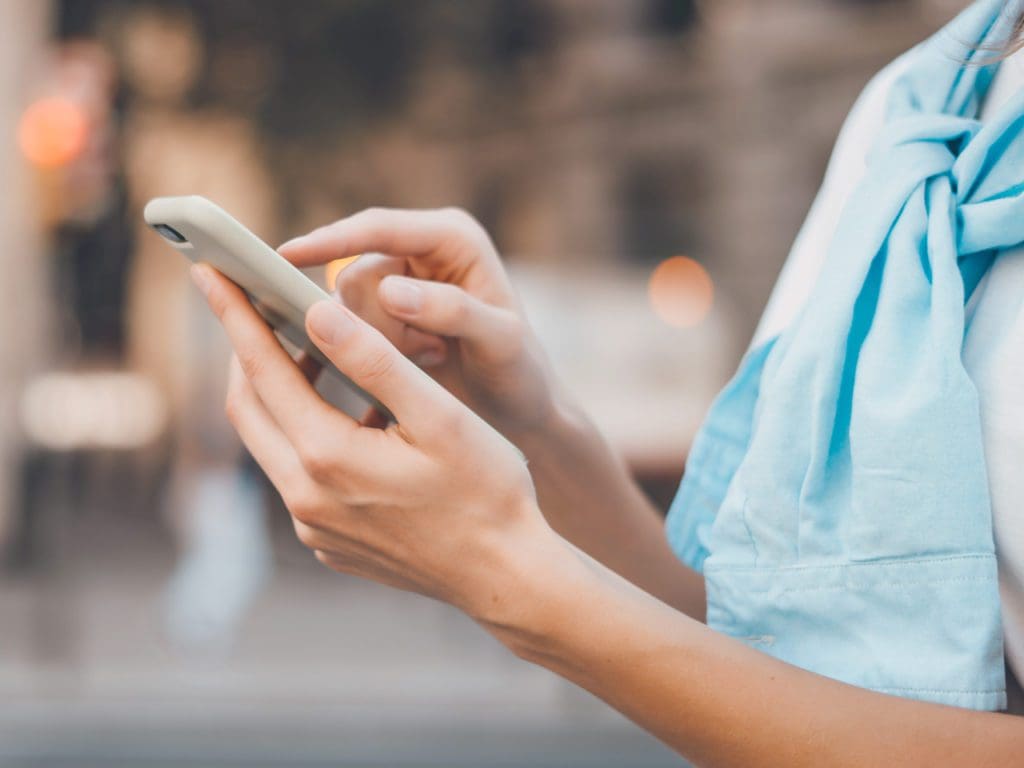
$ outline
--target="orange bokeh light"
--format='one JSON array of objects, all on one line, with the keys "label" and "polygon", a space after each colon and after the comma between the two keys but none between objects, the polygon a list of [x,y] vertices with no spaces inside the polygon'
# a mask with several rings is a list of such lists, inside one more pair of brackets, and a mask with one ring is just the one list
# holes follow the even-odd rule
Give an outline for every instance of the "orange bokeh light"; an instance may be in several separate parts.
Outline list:
[{"label": "orange bokeh light", "polygon": [[676,328],[694,328],[708,316],[712,306],[714,292],[713,283],[706,269],[695,260],[684,256],[675,256],[662,261],[652,273],[648,285],[649,300],[654,311],[663,322]]},{"label": "orange bokeh light", "polygon": [[325,272],[325,280],[328,292],[335,290],[338,277],[343,270],[359,258],[359,255],[337,259],[330,262],[326,265]]},{"label": "orange bokeh light", "polygon": [[27,108],[21,118],[18,128],[18,142],[23,153],[32,164],[45,168],[55,168],[69,163],[81,154],[86,145],[88,130],[88,119],[83,110],[74,104],[62,99],[47,98],[38,100]]}]

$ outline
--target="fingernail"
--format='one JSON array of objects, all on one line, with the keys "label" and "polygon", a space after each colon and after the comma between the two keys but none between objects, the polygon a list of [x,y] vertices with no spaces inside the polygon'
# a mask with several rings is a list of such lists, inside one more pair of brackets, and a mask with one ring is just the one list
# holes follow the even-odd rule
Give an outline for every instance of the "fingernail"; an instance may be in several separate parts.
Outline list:
[{"label": "fingernail", "polygon": [[212,285],[211,275],[209,273],[209,267],[203,264],[193,264],[190,269],[190,276],[197,288],[201,291],[204,296],[208,295]]},{"label": "fingernail", "polygon": [[306,238],[305,234],[300,234],[299,238],[292,238],[291,240],[287,240],[278,247],[278,251],[285,251],[294,246],[301,245]]},{"label": "fingernail", "polygon": [[314,229],[303,234],[299,234],[290,240],[287,240],[278,247],[279,252],[283,248],[290,248],[302,244],[304,241],[309,240],[309,236],[317,230]]},{"label": "fingernail", "polygon": [[308,323],[313,333],[329,344],[336,346],[340,344],[355,331],[356,327],[355,321],[348,311],[335,302],[327,301],[322,301],[313,305],[307,314]]},{"label": "fingernail", "polygon": [[446,358],[446,352],[442,349],[431,349],[420,353],[414,357],[414,362],[422,368],[429,368],[442,364]]},{"label": "fingernail", "polygon": [[399,312],[406,314],[414,314],[423,308],[423,293],[421,288],[413,282],[399,276],[389,276],[382,281],[381,288],[386,303]]}]

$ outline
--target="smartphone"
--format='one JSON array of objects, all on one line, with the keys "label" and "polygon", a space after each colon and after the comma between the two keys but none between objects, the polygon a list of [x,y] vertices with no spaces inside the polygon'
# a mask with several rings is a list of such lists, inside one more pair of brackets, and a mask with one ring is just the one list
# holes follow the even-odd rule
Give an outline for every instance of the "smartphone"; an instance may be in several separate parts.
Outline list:
[{"label": "smartphone", "polygon": [[216,204],[200,195],[153,198],[144,206],[144,219],[170,246],[194,262],[208,264],[238,285],[247,295],[255,308],[273,330],[321,363],[323,369],[383,413],[390,416],[382,405],[337,369],[310,340],[305,331],[305,314],[314,303],[332,298],[303,273]]}]

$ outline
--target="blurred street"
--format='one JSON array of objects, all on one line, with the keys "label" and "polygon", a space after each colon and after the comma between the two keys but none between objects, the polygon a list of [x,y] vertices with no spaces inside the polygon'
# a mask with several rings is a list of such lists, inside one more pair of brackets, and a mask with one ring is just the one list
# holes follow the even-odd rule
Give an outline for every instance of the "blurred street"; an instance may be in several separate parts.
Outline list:
[{"label": "blurred street", "polygon": [[[605,705],[546,671],[518,660],[464,616],[445,605],[340,576],[320,566],[296,541],[289,520],[223,417],[227,342],[187,277],[187,264],[142,223],[141,209],[154,195],[207,195],[271,245],[370,206],[464,208],[487,228],[557,374],[662,512],[673,496],[698,424],[743,353],[781,265],[814,196],[841,121],[869,76],[963,5],[954,0],[249,0],[0,0],[0,232],[0,550],[0,766],[382,766],[650,768],[681,764],[665,748]],[[343,255],[308,274],[322,286],[358,253]]]},{"label": "blurred street", "polygon": [[160,607],[173,556],[144,526],[91,514],[75,526],[74,540],[51,571],[37,578],[0,580],[0,765],[150,766],[207,765],[464,766],[658,766],[679,764],[661,746],[599,702],[543,670],[517,660],[470,621],[441,603],[340,577],[319,565],[278,527],[276,577],[248,615],[230,652],[190,656],[169,646],[162,633]]}]

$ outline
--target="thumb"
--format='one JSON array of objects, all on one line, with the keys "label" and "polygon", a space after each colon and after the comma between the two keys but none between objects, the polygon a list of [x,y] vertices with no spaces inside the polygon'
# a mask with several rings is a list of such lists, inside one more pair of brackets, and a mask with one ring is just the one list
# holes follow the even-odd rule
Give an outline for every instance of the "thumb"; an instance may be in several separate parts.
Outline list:
[{"label": "thumb", "polygon": [[381,281],[378,288],[378,294],[382,307],[395,318],[424,332],[460,339],[470,346],[476,346],[492,355],[501,355],[521,346],[522,322],[512,310],[493,306],[482,301],[455,285],[390,274]]}]

